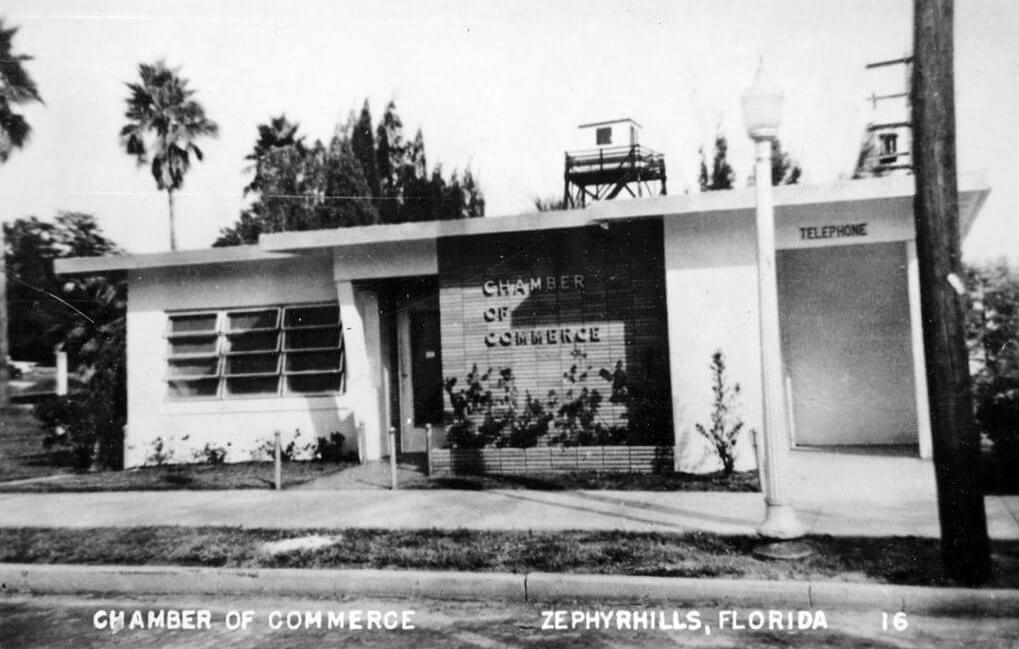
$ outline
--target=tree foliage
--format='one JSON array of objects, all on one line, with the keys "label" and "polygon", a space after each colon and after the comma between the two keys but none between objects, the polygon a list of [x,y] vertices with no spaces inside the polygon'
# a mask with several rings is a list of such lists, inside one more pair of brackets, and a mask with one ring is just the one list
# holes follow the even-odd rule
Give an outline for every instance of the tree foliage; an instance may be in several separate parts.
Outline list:
[{"label": "tree foliage", "polygon": [[5,258],[8,270],[8,292],[13,305],[10,329],[15,358],[51,363],[55,346],[60,342],[68,355],[69,365],[83,389],[61,398],[41,403],[36,411],[43,423],[48,426],[52,440],[67,443],[73,450],[79,466],[86,467],[96,461],[105,466],[117,467],[122,463],[122,431],[126,418],[125,324],[126,283],[123,279],[98,276],[61,280],[53,274],[53,260],[64,257],[119,254],[120,248],[104,235],[92,215],[78,213],[60,213],[52,223],[34,218],[20,219],[4,226],[8,242]]},{"label": "tree foliage", "polygon": [[699,184],[701,192],[733,189],[735,174],[727,159],[727,152],[728,146],[726,137],[720,133],[715,138],[711,167],[709,170],[704,149],[699,150],[700,160]]},{"label": "tree foliage", "polygon": [[178,68],[168,68],[162,60],[151,64],[139,64],[138,69],[140,81],[126,84],[130,92],[126,100],[125,124],[120,133],[121,143],[127,154],[135,157],[139,166],[148,165],[159,190],[167,191],[169,208],[171,249],[176,249],[176,237],[173,192],[179,190],[191,165],[192,156],[200,162],[203,158],[203,153],[196,143],[199,138],[218,135],[218,124],[206,117],[204,107],[194,99],[195,91],[188,87],[188,80],[180,76]]},{"label": "tree foliage", "polygon": [[797,184],[802,174],[802,170],[798,162],[791,158],[789,154],[783,150],[780,142],[778,138],[774,138],[771,142],[771,165],[772,177],[771,181],[773,186]]},{"label": "tree foliage", "polygon": [[[341,135],[334,136],[328,147],[319,140],[310,146],[305,146],[303,136],[297,135],[295,123],[288,137],[267,142],[261,137],[249,159],[254,160],[255,178],[247,188],[256,198],[232,227],[222,229],[213,246],[225,246],[255,243],[261,233],[345,227],[378,223],[378,213],[372,201],[369,187],[348,138]],[[263,134],[264,125],[258,128]]]},{"label": "tree foliage", "polygon": [[22,115],[13,109],[17,105],[43,101],[35,81],[21,63],[32,60],[31,56],[13,53],[14,37],[17,33],[17,28],[8,28],[4,24],[3,18],[0,18],[0,162],[6,162],[12,151],[21,148],[28,141],[32,128]]},{"label": "tree foliage", "polygon": [[287,150],[291,149],[301,155],[305,153],[305,144],[303,136],[298,135],[299,124],[290,122],[283,113],[279,116],[271,118],[268,124],[262,124],[257,127],[258,137],[252,152],[244,158],[252,162],[252,166],[247,169],[254,172],[254,176],[251,182],[245,188],[245,193],[261,191],[265,183],[265,172],[262,167],[270,160],[270,155],[282,149]]},{"label": "tree foliage", "polygon": [[60,279],[53,273],[53,260],[60,258],[78,256],[96,256],[120,253],[118,246],[105,236],[91,215],[72,212],[61,212],[52,223],[34,217],[19,219],[4,225],[6,243],[5,258],[8,272],[7,287],[8,302],[11,307],[9,330],[12,356],[17,359],[48,363],[52,361],[54,347],[66,338],[84,319],[101,320],[105,318],[102,307],[93,299],[100,288],[97,284],[84,291],[84,284]]},{"label": "tree foliage", "polygon": [[973,307],[967,315],[967,328],[973,371],[973,387],[976,420],[981,429],[993,442],[995,453],[1012,474],[1019,459],[1019,275],[1004,262],[967,269]]},{"label": "tree foliage", "polygon": [[540,212],[551,211],[558,211],[568,209],[567,203],[560,197],[547,197],[543,198],[539,196],[535,196],[531,198],[535,209]]},{"label": "tree foliage", "polygon": [[22,64],[32,59],[29,55],[13,53],[13,40],[19,28],[5,26],[4,20],[0,17],[0,163],[6,162],[14,148],[22,148],[30,136],[31,128],[24,116],[14,110],[20,104],[42,101],[36,84]]},{"label": "tree foliage", "polygon": [[445,176],[439,164],[428,171],[423,134],[418,130],[409,142],[404,138],[402,121],[392,101],[374,129],[369,105],[366,99],[359,114],[337,128],[328,145],[317,142],[312,146],[306,146],[295,125],[280,116],[259,127],[259,138],[248,159],[252,161],[256,177],[247,188],[256,198],[233,226],[222,230],[214,246],[254,244],[261,233],[343,227],[369,224],[476,217],[485,215],[483,195],[470,169]]},{"label": "tree foliage", "polygon": [[[717,134],[715,141],[711,164],[709,169],[704,149],[699,150],[700,160],[699,184],[701,192],[732,189],[734,186],[735,174],[727,159],[728,145],[724,135]],[[779,139],[775,138],[771,140],[771,185],[784,185],[797,184],[802,176],[802,167],[783,149]],[[753,186],[756,182],[752,172],[748,179],[748,185]]]}]

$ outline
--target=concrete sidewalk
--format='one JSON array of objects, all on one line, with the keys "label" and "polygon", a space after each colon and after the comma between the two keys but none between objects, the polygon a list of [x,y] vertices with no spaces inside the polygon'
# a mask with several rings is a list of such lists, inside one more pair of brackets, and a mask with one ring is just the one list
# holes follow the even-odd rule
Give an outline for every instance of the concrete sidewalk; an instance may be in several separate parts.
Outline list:
[{"label": "concrete sidewalk", "polygon": [[[704,531],[728,534],[753,534],[764,513],[763,496],[757,493],[694,492],[580,491],[555,492],[520,490],[467,491],[459,490],[411,490],[283,491],[240,490],[234,491],[186,491],[26,494],[0,494],[0,527],[117,527],[170,525],[193,526],[234,526],[254,528],[346,528],[520,530],[613,530],[673,532]],[[838,498],[829,493],[802,499],[795,503],[810,533],[843,536],[939,536],[936,504],[933,499],[861,499],[852,494]],[[990,536],[996,539],[1019,539],[1019,497],[986,497]]]}]

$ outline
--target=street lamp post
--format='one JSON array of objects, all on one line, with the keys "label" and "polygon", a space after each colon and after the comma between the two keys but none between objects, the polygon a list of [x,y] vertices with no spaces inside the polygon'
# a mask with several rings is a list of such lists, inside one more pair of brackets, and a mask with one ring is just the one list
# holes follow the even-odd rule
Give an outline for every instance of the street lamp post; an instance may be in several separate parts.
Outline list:
[{"label": "street lamp post", "polygon": [[768,539],[784,540],[802,537],[805,531],[790,503],[785,483],[789,443],[779,321],[776,270],[774,213],[771,177],[771,150],[781,119],[782,91],[765,79],[762,65],[758,71],[753,85],[744,92],[742,99],[744,121],[749,135],[754,141],[755,155],[756,223],[759,296],[759,323],[762,373],[764,459],[761,468],[766,507],[765,519],[757,530],[760,535]]}]

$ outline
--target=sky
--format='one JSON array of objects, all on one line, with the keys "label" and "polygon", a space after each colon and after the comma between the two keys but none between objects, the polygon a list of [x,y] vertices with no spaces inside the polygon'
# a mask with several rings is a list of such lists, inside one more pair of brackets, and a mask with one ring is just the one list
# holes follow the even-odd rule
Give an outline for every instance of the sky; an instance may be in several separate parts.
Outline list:
[{"label": "sky", "polygon": [[[0,219],[52,218],[60,209],[95,213],[107,234],[131,253],[168,250],[166,196],[118,145],[128,82],[137,78],[137,64],[163,59],[189,79],[208,115],[220,125],[219,137],[201,144],[207,158],[192,168],[177,199],[179,248],[208,248],[220,229],[233,223],[246,201],[241,190],[250,178],[244,158],[256,140],[256,126],[283,112],[310,138],[329,139],[335,126],[368,99],[376,120],[393,98],[409,135],[422,128],[430,165],[440,161],[446,171],[469,166],[479,179],[491,217],[531,210],[533,198],[562,196],[562,151],[579,145],[577,124],[628,116],[643,124],[641,143],[666,154],[670,193],[697,192],[698,148],[709,145],[718,129],[727,135],[738,185],[744,185],[751,169],[751,146],[741,122],[739,96],[752,81],[759,59],[786,94],[780,140],[804,169],[803,183],[828,183],[851,174],[865,124],[873,117],[867,95],[887,88],[888,78],[864,71],[867,62],[897,57],[910,50],[913,0],[832,0],[498,1],[492,0],[347,2],[338,0],[104,1],[9,0],[2,11],[8,24],[20,26],[14,49],[34,57],[27,65],[46,103],[23,107],[34,132],[29,144],[0,168]],[[1006,256],[1019,263],[1019,224],[1010,205],[1019,204],[1019,120],[1010,119],[1019,107],[1019,4],[1011,0],[959,0],[956,4],[956,88],[959,170],[984,170],[992,192],[963,249],[967,261],[981,261]]]}]

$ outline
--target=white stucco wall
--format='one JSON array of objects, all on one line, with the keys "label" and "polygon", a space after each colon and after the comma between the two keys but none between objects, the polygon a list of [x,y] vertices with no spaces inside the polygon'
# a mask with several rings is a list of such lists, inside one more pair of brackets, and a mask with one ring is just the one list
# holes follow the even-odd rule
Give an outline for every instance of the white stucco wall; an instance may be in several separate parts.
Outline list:
[{"label": "white stucco wall", "polygon": [[345,444],[353,451],[356,443],[356,425],[352,400],[349,394],[327,397],[226,398],[205,400],[168,400],[166,393],[166,312],[171,310],[251,307],[338,300],[330,256],[308,256],[289,259],[135,270],[129,273],[129,301],[127,321],[128,391],[128,423],[125,444],[125,467],[143,465],[152,452],[154,441],[160,437],[174,453],[172,461],[192,461],[192,454],[209,443],[228,448],[227,461],[249,461],[261,443],[272,439],[275,430],[281,431],[285,445],[299,429],[298,447],[337,430],[347,437]]},{"label": "white stucco wall", "polygon": [[[832,354],[819,354],[809,346],[827,340],[822,329],[812,338],[799,321],[800,344],[784,352],[787,373],[794,364],[791,429],[795,431],[797,412],[813,432],[810,438],[832,444],[916,444],[927,445],[924,420],[916,414],[926,409],[926,389],[914,381],[916,358],[913,336],[919,335],[912,295],[907,290],[910,270],[903,247],[872,246],[913,240],[912,199],[907,198],[834,204],[780,206],[776,211],[776,244],[784,261],[805,256],[790,252],[796,249],[857,247],[868,254],[832,254],[841,260],[840,275],[809,291],[781,275],[783,264],[779,264],[779,292],[785,314],[807,312],[821,328],[833,329],[851,319],[857,326],[853,338],[832,363]],[[755,228],[752,210],[664,216],[666,286],[677,470],[704,473],[722,468],[713,450],[694,425],[708,425],[712,408],[710,358],[717,349],[725,354],[729,382],[742,387],[741,406],[736,414],[745,421],[745,431],[760,430],[762,416]],[[753,468],[756,463],[751,435],[745,433],[738,448],[737,469]],[[798,282],[837,271],[826,268],[827,256],[819,249],[809,259],[817,275],[801,267]],[[823,227],[866,223],[862,236],[819,237]],[[851,386],[848,399],[828,383]],[[883,256],[879,272],[870,252]],[[814,410],[807,414],[803,404],[810,404]]]},{"label": "white stucco wall", "polygon": [[[740,383],[742,389],[741,408],[738,413],[744,420],[746,430],[759,429],[761,424],[759,340],[758,330],[756,248],[752,215],[745,213],[666,216],[664,222],[666,290],[674,426],[676,437],[676,465],[678,470],[701,473],[718,470],[721,466],[709,444],[695,429],[695,424],[709,425],[713,399],[711,388],[711,356],[717,350],[724,352],[730,383]],[[738,447],[737,470],[744,470],[757,466],[750,435],[745,433]]]}]

